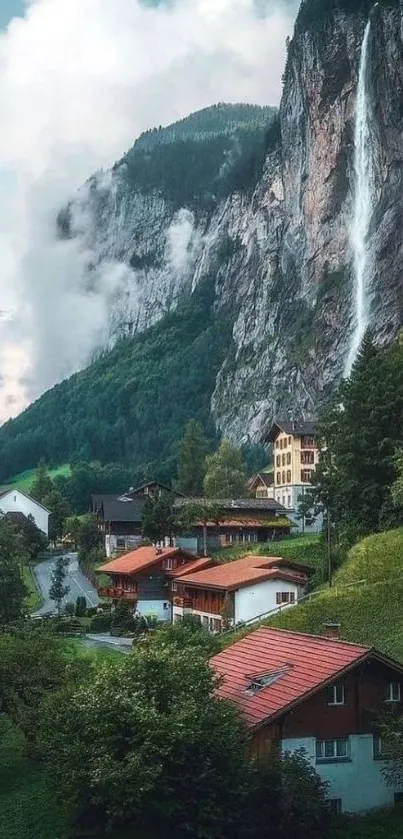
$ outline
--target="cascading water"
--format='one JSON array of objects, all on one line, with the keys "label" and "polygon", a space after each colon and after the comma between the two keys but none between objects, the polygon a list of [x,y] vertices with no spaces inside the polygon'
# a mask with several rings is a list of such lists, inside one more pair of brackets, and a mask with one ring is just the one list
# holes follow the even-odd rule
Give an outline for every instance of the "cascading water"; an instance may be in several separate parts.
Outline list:
[{"label": "cascading water", "polygon": [[354,216],[351,234],[351,239],[354,255],[355,293],[355,327],[345,369],[345,377],[349,376],[369,322],[368,292],[367,288],[368,260],[367,239],[372,213],[372,156],[370,126],[370,118],[367,86],[368,50],[370,30],[371,25],[369,21],[366,27],[362,45],[356,103],[354,172],[355,176],[354,201]]}]

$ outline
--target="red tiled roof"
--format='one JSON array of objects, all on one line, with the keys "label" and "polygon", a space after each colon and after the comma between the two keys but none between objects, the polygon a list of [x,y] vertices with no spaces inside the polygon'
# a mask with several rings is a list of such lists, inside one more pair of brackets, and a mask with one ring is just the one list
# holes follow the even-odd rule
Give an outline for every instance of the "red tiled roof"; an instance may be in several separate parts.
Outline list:
[{"label": "red tiled roof", "polygon": [[183,555],[192,559],[193,555],[181,549],[175,547],[159,549],[152,546],[145,546],[136,549],[103,565],[96,569],[99,572],[106,573],[133,574],[162,561],[162,560],[178,555]]},{"label": "red tiled roof", "polygon": [[199,559],[196,559],[192,562],[190,562],[185,565],[173,570],[166,572],[166,575],[171,577],[180,578],[185,576],[188,574],[198,572],[204,569],[207,569],[215,564],[215,560],[209,557],[204,557]]},{"label": "red tiled roof", "polygon": [[[233,562],[229,562],[197,573],[187,574],[185,579],[178,581],[184,584],[202,588],[208,588],[224,590],[234,590],[252,583],[273,579],[280,579],[302,585],[306,584],[307,576],[307,568],[282,558],[258,556],[248,556]],[[294,573],[290,573],[286,568],[291,568]]]},{"label": "red tiled roof", "polygon": [[[371,651],[366,647],[323,637],[265,627],[261,627],[254,632],[229,647],[211,659],[211,664],[223,680],[218,690],[219,697],[235,702],[250,727],[257,727],[282,713],[290,706],[297,704],[309,695],[337,678],[345,671],[369,655]],[[284,671],[275,682],[253,694],[247,690],[253,678],[279,671]]]}]

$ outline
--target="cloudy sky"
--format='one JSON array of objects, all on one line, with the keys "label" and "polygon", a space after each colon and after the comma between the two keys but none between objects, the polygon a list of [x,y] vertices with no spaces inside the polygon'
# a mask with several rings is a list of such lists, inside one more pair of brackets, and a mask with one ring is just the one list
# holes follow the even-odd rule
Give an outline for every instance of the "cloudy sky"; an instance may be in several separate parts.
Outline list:
[{"label": "cloudy sky", "polygon": [[56,242],[54,234],[56,213],[91,173],[116,161],[144,129],[173,121],[217,101],[245,101],[263,104],[279,103],[286,37],[291,31],[296,0],[25,0],[0,0],[0,111],[3,119],[0,135],[0,421],[16,414],[31,400],[66,375],[84,365],[99,341],[107,322],[107,297],[110,289],[101,287],[90,299],[83,289],[81,259],[73,244]]}]

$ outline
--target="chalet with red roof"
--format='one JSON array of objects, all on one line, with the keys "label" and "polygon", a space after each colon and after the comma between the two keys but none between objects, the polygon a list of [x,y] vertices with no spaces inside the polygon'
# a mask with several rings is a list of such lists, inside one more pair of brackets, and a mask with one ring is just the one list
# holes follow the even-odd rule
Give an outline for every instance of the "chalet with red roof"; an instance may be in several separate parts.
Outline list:
[{"label": "chalet with red roof", "polygon": [[188,571],[184,574],[174,574],[173,585],[173,621],[181,621],[184,615],[191,614],[197,616],[203,625],[215,632],[219,632],[227,626],[252,620],[271,611],[296,604],[300,593],[305,590],[311,569],[298,563],[279,557],[249,556],[239,560],[200,570]]},{"label": "chalet with red roof", "polygon": [[98,590],[99,596],[111,599],[114,604],[120,601],[125,601],[130,603],[135,611],[143,615],[155,615],[159,620],[166,621],[171,620],[172,613],[171,606],[171,573],[184,574],[188,570],[194,572],[207,567],[214,562],[209,557],[198,561],[193,554],[179,548],[163,548],[152,546],[144,546],[108,562],[97,569],[97,573],[109,576],[109,584],[100,586]]},{"label": "chalet with red roof", "polygon": [[275,749],[291,752],[303,749],[307,758],[328,786],[328,794],[332,809],[338,812],[358,812],[392,804],[401,799],[402,791],[386,785],[382,771],[385,761],[382,741],[379,735],[379,720],[387,708],[402,713],[403,666],[372,648],[344,642],[334,638],[316,636],[270,628],[262,627],[212,658],[212,666],[223,679],[219,689],[219,696],[236,704],[250,728],[252,751],[260,757]]}]

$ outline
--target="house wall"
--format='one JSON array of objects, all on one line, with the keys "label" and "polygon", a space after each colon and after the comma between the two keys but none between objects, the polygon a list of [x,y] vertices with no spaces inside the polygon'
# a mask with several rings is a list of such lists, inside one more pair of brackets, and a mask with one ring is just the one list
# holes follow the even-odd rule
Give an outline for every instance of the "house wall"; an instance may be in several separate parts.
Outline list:
[{"label": "house wall", "polygon": [[39,505],[32,499],[17,490],[12,490],[0,499],[0,511],[4,513],[13,512],[18,512],[22,513],[26,516],[32,515],[38,529],[48,535],[48,529],[49,513]]},{"label": "house wall", "polygon": [[[310,482],[301,482],[301,470],[307,469],[313,471],[319,461],[319,450],[316,445],[302,448],[302,437],[280,433],[273,446],[274,468],[274,496],[277,501],[294,513],[298,512],[300,496],[311,486]],[[295,519],[299,532],[313,533],[322,531],[323,521],[323,516],[319,514],[311,525]],[[313,455],[313,463],[305,464],[300,461],[306,452]],[[281,461],[278,466],[278,457]],[[283,464],[283,457],[286,462]]]},{"label": "house wall", "polygon": [[298,599],[298,586],[294,583],[278,580],[270,580],[242,588],[235,592],[235,623],[243,621],[247,621],[277,608],[276,597],[277,592],[294,592],[296,602]]},{"label": "house wall", "polygon": [[168,599],[163,600],[157,599],[153,600],[149,599],[140,599],[137,601],[136,610],[141,616],[156,616],[161,621],[171,621],[171,605]]},{"label": "house wall", "polygon": [[371,734],[356,734],[350,736],[349,745],[349,757],[347,761],[328,763],[316,763],[316,741],[314,737],[286,738],[281,741],[282,752],[294,752],[303,748],[306,757],[323,780],[329,784],[327,798],[340,798],[342,802],[342,811],[354,813],[390,805],[394,803],[394,793],[400,791],[398,787],[390,787],[386,785],[382,773],[382,768],[386,762],[373,758],[373,738]]}]

